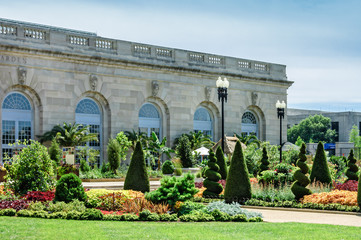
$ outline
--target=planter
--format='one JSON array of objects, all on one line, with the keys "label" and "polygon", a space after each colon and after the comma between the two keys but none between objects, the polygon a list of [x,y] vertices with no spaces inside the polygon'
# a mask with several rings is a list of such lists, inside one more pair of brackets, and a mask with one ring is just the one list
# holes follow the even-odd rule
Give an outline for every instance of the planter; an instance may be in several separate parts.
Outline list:
[{"label": "planter", "polygon": [[0,170],[0,182],[5,182],[5,177],[7,173],[6,169],[5,171]]}]

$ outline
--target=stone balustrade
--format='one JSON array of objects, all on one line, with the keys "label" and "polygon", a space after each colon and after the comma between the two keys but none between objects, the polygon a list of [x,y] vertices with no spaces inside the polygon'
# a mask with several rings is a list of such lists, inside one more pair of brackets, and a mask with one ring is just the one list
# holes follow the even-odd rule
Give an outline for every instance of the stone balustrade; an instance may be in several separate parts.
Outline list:
[{"label": "stone balustrade", "polygon": [[65,52],[68,46],[70,51],[74,53],[78,51],[83,53],[87,51],[93,56],[95,51],[101,54],[109,54],[110,57],[143,62],[149,61],[156,65],[158,60],[160,65],[166,64],[191,68],[197,68],[212,71],[217,71],[221,74],[226,73],[257,76],[259,78],[279,80],[287,80],[285,65],[276,64],[250,60],[189,51],[131,42],[119,40],[103,38],[94,33],[29,23],[15,21],[0,18],[0,39],[9,41],[14,40],[18,45],[25,44],[27,40],[34,44],[43,44],[45,48],[57,49]]}]

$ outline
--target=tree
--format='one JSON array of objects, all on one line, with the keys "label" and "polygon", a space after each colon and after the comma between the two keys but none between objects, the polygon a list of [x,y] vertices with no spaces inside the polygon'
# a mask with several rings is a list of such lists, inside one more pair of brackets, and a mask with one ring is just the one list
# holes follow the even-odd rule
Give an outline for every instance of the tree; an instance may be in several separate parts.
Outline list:
[{"label": "tree", "polygon": [[[296,139],[295,145],[299,146],[300,148],[304,142],[300,136],[298,136],[297,141]],[[310,141],[311,143],[311,140]]]},{"label": "tree", "polygon": [[219,171],[219,167],[217,164],[217,160],[214,153],[212,149],[210,149],[209,154],[208,168],[205,173],[206,178],[203,183],[203,184],[206,188],[206,189],[203,193],[203,197],[207,198],[218,197],[218,195],[222,192],[223,188],[221,184],[217,182],[221,179],[221,175],[217,172]]},{"label": "tree", "polygon": [[180,137],[178,144],[176,148],[176,154],[180,159],[183,167],[185,168],[189,168],[193,166],[193,155],[192,155],[190,143],[188,137],[185,135],[184,135]]},{"label": "tree", "polygon": [[167,138],[165,137],[160,141],[155,133],[156,132],[152,132],[152,135],[149,142],[149,147],[151,151],[159,153],[158,154],[158,170],[160,170],[161,164],[161,158],[164,153],[170,158],[171,158],[170,153],[175,151],[168,147],[166,145]]},{"label": "tree", "polygon": [[267,170],[269,170],[269,166],[270,162],[268,160],[268,155],[266,147],[263,148],[263,149],[261,162],[259,174],[261,175],[261,172]]},{"label": "tree", "polygon": [[224,156],[224,154],[220,146],[219,145],[216,151],[217,163],[220,169],[219,168],[219,172],[221,175],[221,179],[222,179],[226,180],[228,173],[227,165]]},{"label": "tree", "polygon": [[259,147],[260,147],[261,142],[259,140],[257,137],[258,136],[252,135],[244,135],[246,136],[236,134],[235,132],[234,134],[239,140],[239,141],[247,146],[252,144],[256,144],[258,148]]},{"label": "tree", "polygon": [[150,191],[150,187],[148,175],[145,162],[143,150],[140,142],[138,141],[135,148],[127,173],[124,184],[124,190],[131,190],[144,192],[148,192]]},{"label": "tree", "polygon": [[116,174],[116,170],[119,168],[121,159],[121,151],[120,149],[121,147],[118,141],[118,140],[113,138],[109,140],[107,147],[108,163],[109,161],[110,170],[112,170],[114,174]]},{"label": "tree", "polygon": [[132,145],[133,144],[132,141],[128,140],[128,138],[124,132],[120,131],[117,135],[115,139],[116,139],[119,144],[119,147],[120,161],[125,160],[129,149]]},{"label": "tree", "polygon": [[230,167],[226,182],[224,197],[226,203],[239,202],[243,202],[248,199],[250,199],[252,195],[250,181],[247,166],[243,155],[243,151],[241,146],[240,141],[237,141],[234,152],[232,158]]},{"label": "tree", "polygon": [[62,157],[62,152],[59,145],[56,140],[56,138],[53,138],[51,145],[48,150],[49,155],[51,159],[52,160],[59,164]]},{"label": "tree", "polygon": [[179,137],[174,140],[174,144],[176,147],[179,143],[179,141],[182,136],[186,136],[188,139],[190,143],[191,150],[193,150],[193,151],[201,147],[204,147],[209,148],[213,146],[214,144],[215,143],[211,140],[211,136],[210,135],[206,135],[199,131],[197,132],[191,131],[191,132],[183,134]]},{"label": "tree", "polygon": [[358,176],[357,174],[358,170],[358,166],[356,164],[356,158],[354,156],[353,150],[352,148],[349,154],[347,163],[347,167],[346,176],[349,178],[345,181],[353,180],[357,181],[358,180]]},{"label": "tree", "polygon": [[315,142],[323,141],[324,142],[335,142],[337,134],[335,130],[331,130],[331,119],[327,117],[320,115],[314,115],[307,118],[301,121],[298,125],[294,125],[294,126],[287,130],[287,137],[289,142],[296,143],[298,136],[306,142],[310,142],[311,138]]},{"label": "tree", "polygon": [[323,142],[319,142],[317,147],[316,154],[314,160],[310,177],[312,183],[313,182],[318,182],[316,181],[326,184],[330,184],[332,181],[330,174],[329,168],[328,168],[326,156],[324,151],[324,147],[322,143]]},{"label": "tree", "polygon": [[305,175],[308,173],[309,169],[306,163],[307,158],[306,155],[306,146],[304,142],[301,147],[299,155],[299,159],[296,164],[298,167],[294,174],[294,178],[296,181],[292,184],[291,189],[297,200],[301,198],[306,195],[313,194],[310,190],[306,188],[310,181],[308,177]]},{"label": "tree", "polygon": [[124,133],[128,139],[128,140],[132,142],[131,149],[134,150],[137,142],[140,141],[144,149],[145,148],[146,148],[148,144],[147,145],[148,137],[147,139],[147,134],[144,132],[137,133],[137,132],[133,130],[131,131],[124,131]]}]

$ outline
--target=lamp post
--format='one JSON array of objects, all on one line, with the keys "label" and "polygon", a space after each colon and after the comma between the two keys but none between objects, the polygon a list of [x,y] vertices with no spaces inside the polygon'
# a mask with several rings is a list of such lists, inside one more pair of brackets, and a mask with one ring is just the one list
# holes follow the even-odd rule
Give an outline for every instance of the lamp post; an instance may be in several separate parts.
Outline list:
[{"label": "lamp post", "polygon": [[282,161],[282,147],[284,143],[282,143],[282,120],[284,117],[285,112],[286,104],[283,100],[282,103],[278,100],[276,103],[277,113],[277,115],[280,120],[280,164]]},{"label": "lamp post", "polygon": [[225,77],[223,81],[220,76],[216,82],[216,85],[218,89],[218,99],[222,104],[221,110],[222,112],[222,150],[224,153],[224,101],[228,102],[227,101],[227,94],[228,96],[227,90],[229,86],[229,81]]}]

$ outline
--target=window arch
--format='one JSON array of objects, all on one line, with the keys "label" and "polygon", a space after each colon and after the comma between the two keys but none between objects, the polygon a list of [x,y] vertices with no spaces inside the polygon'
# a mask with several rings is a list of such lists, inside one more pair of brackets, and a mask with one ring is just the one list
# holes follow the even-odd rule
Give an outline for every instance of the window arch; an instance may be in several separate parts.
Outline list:
[{"label": "window arch", "polygon": [[33,111],[31,107],[30,101],[22,94],[17,92],[13,92],[6,96],[2,104],[2,157],[6,152],[10,158],[12,157],[16,148],[10,145],[14,143],[18,140],[22,142],[22,141],[27,140],[33,138],[33,124],[32,119]]},{"label": "window arch", "polygon": [[195,132],[201,131],[202,132],[206,135],[210,135],[213,139],[213,124],[211,116],[209,112],[206,108],[202,107],[200,107],[195,111],[193,121],[193,128]]},{"label": "window arch", "polygon": [[150,135],[151,137],[151,133],[153,130],[160,139],[161,135],[161,118],[158,110],[154,105],[150,103],[147,103],[143,105],[139,111],[139,133],[141,132],[145,132],[149,138]]},{"label": "window arch", "polygon": [[101,114],[100,109],[97,103],[93,100],[89,98],[83,98],[77,105],[75,112],[75,121],[77,124],[81,124],[84,126],[89,126],[89,129],[90,133],[97,133],[98,135],[98,141],[91,141],[86,143],[86,145],[95,150],[98,150],[100,154],[98,155],[102,156],[101,151],[102,150],[100,146],[102,141],[101,136],[102,123],[101,118]]},{"label": "window arch", "polygon": [[241,129],[242,134],[245,135],[254,135],[258,137],[258,122],[256,117],[252,112],[248,111],[247,111],[243,114],[242,118]]}]

